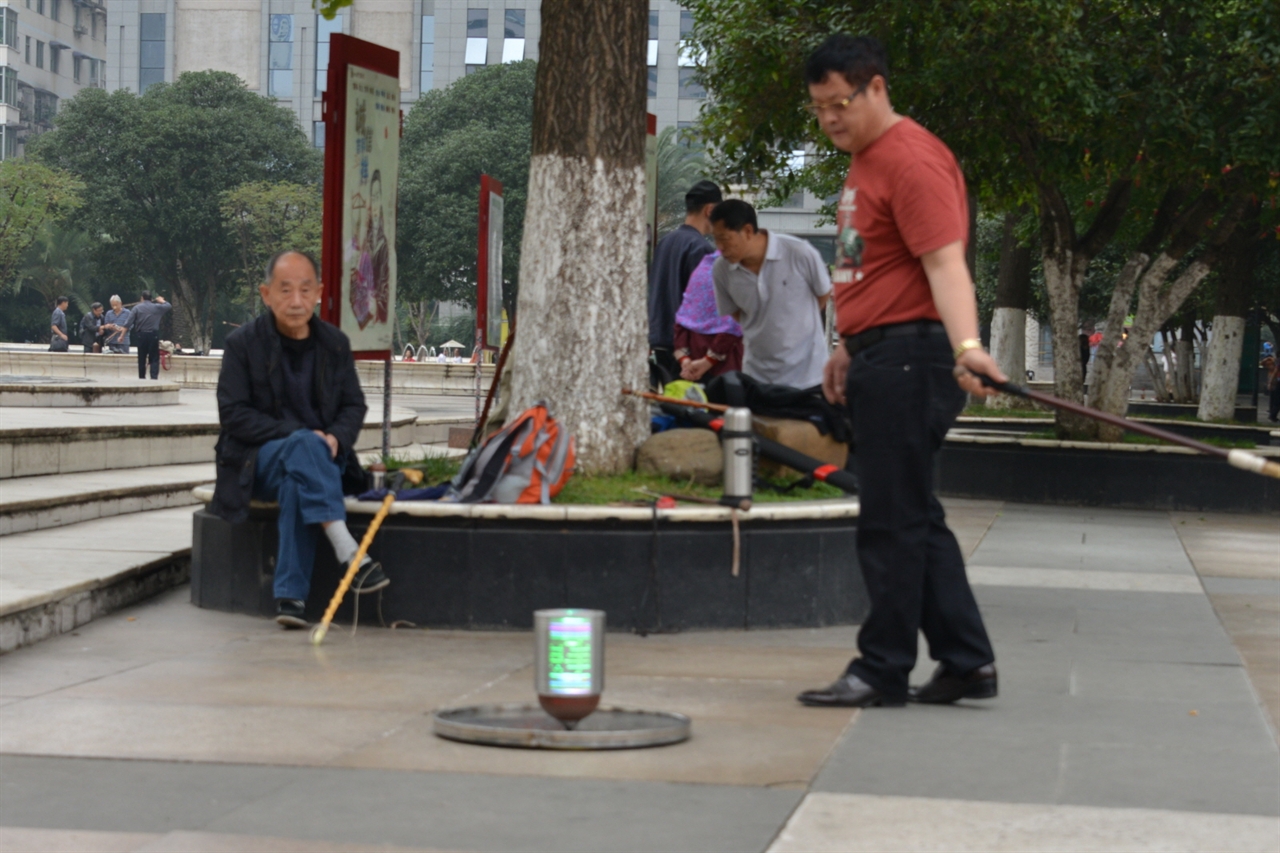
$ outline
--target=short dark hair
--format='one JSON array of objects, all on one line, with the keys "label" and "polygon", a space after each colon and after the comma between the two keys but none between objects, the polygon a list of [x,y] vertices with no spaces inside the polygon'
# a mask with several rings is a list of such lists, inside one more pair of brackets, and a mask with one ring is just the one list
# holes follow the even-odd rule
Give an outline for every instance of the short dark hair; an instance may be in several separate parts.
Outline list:
[{"label": "short dark hair", "polygon": [[151,291],[147,290],[143,290],[140,295],[140,299],[143,301],[150,301],[152,297]]},{"label": "short dark hair", "polygon": [[851,85],[857,87],[868,83],[878,74],[888,82],[888,62],[886,50],[877,39],[869,36],[853,36],[846,34],[836,34],[829,37],[809,55],[805,69],[805,79],[807,84],[820,84],[830,72],[840,74]]},{"label": "short dark hair", "polygon": [[274,254],[267,262],[265,268],[265,282],[270,283],[274,273],[274,269],[278,261],[284,256],[290,254],[298,254],[305,258],[311,265],[315,274],[317,281],[321,279],[318,263],[311,253],[302,250],[294,249],[285,249]]},{"label": "short dark hair", "polygon": [[59,295],[55,301],[55,307],[59,306],[66,303],[70,303],[68,297]]},{"label": "short dark hair", "polygon": [[744,225],[749,225],[756,231],[760,231],[760,225],[756,218],[756,209],[739,198],[732,198],[727,201],[722,201],[711,210],[711,222],[724,222],[724,227],[732,231],[741,231]]},{"label": "short dark hair", "polygon": [[715,183],[709,180],[701,180],[694,184],[685,195],[686,213],[695,213],[699,211],[707,204],[718,204],[724,199],[720,187]]},{"label": "short dark hair", "polygon": [[101,303],[96,301],[91,303],[90,307],[91,311],[103,307]]}]

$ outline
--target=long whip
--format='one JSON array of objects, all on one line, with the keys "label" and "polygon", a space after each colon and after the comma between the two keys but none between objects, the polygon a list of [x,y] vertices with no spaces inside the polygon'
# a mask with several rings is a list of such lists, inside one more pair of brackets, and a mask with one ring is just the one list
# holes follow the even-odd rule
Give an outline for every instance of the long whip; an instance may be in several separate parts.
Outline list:
[{"label": "long whip", "polygon": [[1235,468],[1280,479],[1280,463],[1269,460],[1262,456],[1242,449],[1224,449],[1159,428],[1056,397],[1012,382],[998,382],[985,375],[974,373],[984,385],[1004,393],[1036,401],[1049,406],[1113,425],[1128,431],[1155,438],[1205,454],[1223,458]]},{"label": "long whip", "polygon": [[342,600],[349,589],[356,574],[381,524],[387,515],[395,497],[395,492],[388,492],[364,536],[359,547],[328,605],[320,623],[311,631],[311,642],[318,647],[323,640]]}]

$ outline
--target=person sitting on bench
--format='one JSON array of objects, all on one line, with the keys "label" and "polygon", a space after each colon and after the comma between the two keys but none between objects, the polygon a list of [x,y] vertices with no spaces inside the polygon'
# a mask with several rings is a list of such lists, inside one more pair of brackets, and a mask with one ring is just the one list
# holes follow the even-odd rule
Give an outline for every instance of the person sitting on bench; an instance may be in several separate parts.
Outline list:
[{"label": "person sitting on bench", "polygon": [[[285,250],[270,258],[260,293],[269,311],[232,332],[226,340],[217,390],[221,430],[217,446],[217,481],[210,512],[234,524],[246,520],[251,499],[279,502],[279,544],[274,576],[277,622],[288,629],[306,627],[305,602],[309,594],[316,547],[316,526],[322,527],[341,565],[353,560],[359,546],[346,526],[342,487],[344,474],[364,481],[354,447],[367,410],[348,339],[339,329],[313,315],[323,290],[316,262],[306,253]],[[352,586],[358,594],[372,592],[390,584],[380,565],[366,556]]]}]

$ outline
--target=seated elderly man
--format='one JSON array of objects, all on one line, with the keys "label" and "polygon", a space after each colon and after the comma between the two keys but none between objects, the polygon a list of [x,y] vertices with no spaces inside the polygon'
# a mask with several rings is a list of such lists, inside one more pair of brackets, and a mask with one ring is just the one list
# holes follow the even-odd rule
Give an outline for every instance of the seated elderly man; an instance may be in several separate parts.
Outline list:
[{"label": "seated elderly man", "polygon": [[[361,477],[354,447],[367,410],[348,339],[340,330],[313,315],[323,291],[315,261],[303,252],[287,251],[276,254],[268,263],[260,294],[269,311],[231,333],[226,341],[217,391],[221,428],[217,448],[217,483],[210,511],[229,522],[245,521],[251,498],[279,502],[279,546],[273,581],[278,623],[289,628],[306,627],[304,613],[314,562],[317,526],[323,529],[340,564],[350,563],[359,547],[346,526],[342,484],[344,470]],[[369,593],[390,584],[379,564],[366,557],[352,587],[358,593]]]}]

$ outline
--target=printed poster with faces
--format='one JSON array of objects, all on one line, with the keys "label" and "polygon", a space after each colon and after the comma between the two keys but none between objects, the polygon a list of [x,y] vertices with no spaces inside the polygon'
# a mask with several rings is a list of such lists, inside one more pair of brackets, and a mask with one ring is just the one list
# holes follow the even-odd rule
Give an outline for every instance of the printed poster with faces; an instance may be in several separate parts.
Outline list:
[{"label": "printed poster with faces", "polygon": [[340,327],[350,340],[353,351],[390,351],[395,319],[396,274],[396,209],[400,126],[398,78],[350,64],[347,79],[345,128],[342,248],[342,280],[340,306]]}]

